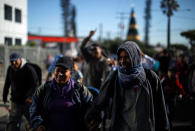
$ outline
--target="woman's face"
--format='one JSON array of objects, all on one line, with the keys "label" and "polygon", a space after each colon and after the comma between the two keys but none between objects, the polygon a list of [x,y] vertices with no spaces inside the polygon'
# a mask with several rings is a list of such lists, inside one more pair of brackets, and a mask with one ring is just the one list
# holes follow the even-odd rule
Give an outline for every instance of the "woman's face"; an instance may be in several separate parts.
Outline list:
[{"label": "woman's face", "polygon": [[54,78],[58,84],[64,84],[68,82],[71,77],[71,75],[72,75],[70,70],[63,67],[57,66],[55,69],[54,74]]},{"label": "woman's face", "polygon": [[130,59],[126,51],[122,50],[119,54],[119,60],[118,58],[120,66],[124,67],[122,68],[130,67],[131,60]]}]

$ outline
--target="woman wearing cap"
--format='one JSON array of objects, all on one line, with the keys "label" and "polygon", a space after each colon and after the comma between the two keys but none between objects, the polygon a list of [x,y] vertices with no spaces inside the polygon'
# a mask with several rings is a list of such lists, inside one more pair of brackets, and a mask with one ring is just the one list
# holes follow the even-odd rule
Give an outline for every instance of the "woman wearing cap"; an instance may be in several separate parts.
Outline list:
[{"label": "woman wearing cap", "polygon": [[111,72],[105,81],[101,88],[102,89],[100,93],[96,98],[92,106],[89,110],[85,118],[88,124],[88,127],[92,130],[97,127],[99,121],[98,117],[97,117],[105,107],[110,105],[109,102],[112,102],[111,107],[110,123],[106,124],[106,128],[110,127],[109,131],[169,131],[169,122],[167,118],[167,114],[165,106],[164,98],[160,82],[158,76],[153,72],[149,70],[144,69],[141,63],[141,53],[140,49],[136,43],[131,41],[127,41],[122,43],[118,49],[117,54],[119,66],[115,71]]},{"label": "woman wearing cap", "polygon": [[85,130],[84,124],[82,119],[85,111],[88,106],[92,103],[92,97],[91,93],[87,90],[87,88],[72,80],[71,77],[71,73],[73,66],[73,62],[71,58],[69,57],[62,57],[57,61],[54,73],[54,78],[38,88],[33,96],[32,100],[32,104],[30,108],[30,117],[31,123],[33,127],[36,131],[72,131]]}]

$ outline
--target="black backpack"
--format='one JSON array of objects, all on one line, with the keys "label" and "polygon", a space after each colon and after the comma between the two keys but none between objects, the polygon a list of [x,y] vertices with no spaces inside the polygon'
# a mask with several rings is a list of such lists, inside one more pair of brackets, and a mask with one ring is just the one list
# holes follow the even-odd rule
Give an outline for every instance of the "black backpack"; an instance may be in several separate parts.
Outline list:
[{"label": "black backpack", "polygon": [[39,79],[38,84],[39,87],[42,83],[42,71],[40,67],[36,64],[28,62],[29,66],[30,64],[32,68],[33,67],[38,77],[38,81]]}]

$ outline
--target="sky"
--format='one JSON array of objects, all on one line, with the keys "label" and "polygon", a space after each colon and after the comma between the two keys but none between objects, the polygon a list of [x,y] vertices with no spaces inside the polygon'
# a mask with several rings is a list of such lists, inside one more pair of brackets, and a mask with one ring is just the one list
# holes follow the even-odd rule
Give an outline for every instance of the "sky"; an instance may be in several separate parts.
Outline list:
[{"label": "sky", "polygon": [[[144,33],[145,21],[144,17],[145,13],[144,11],[146,6],[145,1],[147,0],[70,0],[72,4],[76,6],[77,16],[76,14],[77,34],[78,37],[86,37],[89,33],[90,30],[97,30],[95,35],[93,37],[94,40],[98,39],[100,35],[102,29],[102,35],[103,39],[111,38],[115,38],[120,35],[121,30],[119,27],[119,23],[123,22],[125,27],[123,33],[123,38],[125,38],[127,33],[130,17],[130,13],[133,6],[135,12],[136,18],[136,22],[138,26],[138,32],[140,36],[140,40],[143,41],[144,39]],[[60,6],[60,0],[28,0],[28,32],[43,35],[63,36],[63,29],[62,10]],[[181,36],[180,33],[188,30],[195,29],[195,0],[176,0],[180,6],[177,12],[174,12],[174,14],[171,18],[171,43],[180,43],[188,46],[189,40]],[[149,41],[151,45],[156,45],[158,42],[165,46],[167,42],[167,17],[162,12],[160,5],[161,0],[152,0],[151,11],[151,15],[152,17],[150,21],[151,25],[150,28]],[[122,11],[125,15],[123,20],[120,19],[120,14]]]}]

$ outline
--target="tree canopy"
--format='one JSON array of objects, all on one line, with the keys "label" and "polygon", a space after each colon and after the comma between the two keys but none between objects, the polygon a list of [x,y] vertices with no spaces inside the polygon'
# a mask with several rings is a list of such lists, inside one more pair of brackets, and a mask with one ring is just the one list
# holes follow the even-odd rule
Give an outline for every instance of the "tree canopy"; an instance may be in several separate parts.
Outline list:
[{"label": "tree canopy", "polygon": [[195,28],[194,30],[190,30],[183,32],[181,32],[181,36],[185,37],[190,40],[193,41],[195,40]]}]

